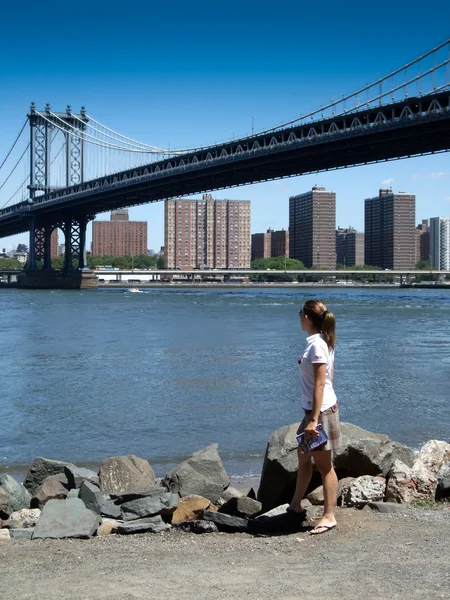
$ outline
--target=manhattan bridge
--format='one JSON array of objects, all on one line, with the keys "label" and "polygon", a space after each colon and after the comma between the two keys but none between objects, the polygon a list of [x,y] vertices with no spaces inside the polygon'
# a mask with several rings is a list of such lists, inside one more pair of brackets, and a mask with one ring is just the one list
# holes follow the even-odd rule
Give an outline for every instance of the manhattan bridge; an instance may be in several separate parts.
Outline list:
[{"label": "manhattan bridge", "polygon": [[[41,273],[51,271],[50,238],[55,227],[64,232],[65,246],[63,275],[68,276],[86,269],[86,226],[98,213],[176,197],[275,179],[446,151],[450,150],[450,39],[398,69],[348,95],[276,126],[230,141],[205,147],[177,149],[164,148],[135,140],[104,125],[83,108],[75,113],[69,104],[64,112],[55,112],[49,103],[42,110],[32,103],[25,122],[5,157],[0,157],[0,238],[30,231],[28,274],[38,275],[37,261],[42,261]],[[74,271],[72,259],[78,259],[78,267]]]}]

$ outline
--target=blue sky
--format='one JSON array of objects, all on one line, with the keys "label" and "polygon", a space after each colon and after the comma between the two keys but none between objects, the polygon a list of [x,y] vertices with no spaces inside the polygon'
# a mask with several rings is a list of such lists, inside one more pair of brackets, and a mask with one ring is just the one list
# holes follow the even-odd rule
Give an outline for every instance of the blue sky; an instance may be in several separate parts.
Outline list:
[{"label": "blue sky", "polygon": [[[256,130],[286,121],[354,90],[392,71],[446,40],[450,34],[450,5],[443,3],[438,10],[409,10],[400,4],[381,2],[374,4],[324,2],[316,3],[262,1],[215,3],[201,1],[191,3],[176,0],[159,7],[147,2],[67,4],[50,1],[43,5],[27,2],[6,5],[2,10],[2,34],[0,38],[1,126],[0,163],[23,123],[31,101],[42,107],[49,102],[54,110],[63,110],[69,102],[75,110],[84,104],[92,116],[121,133],[154,145],[179,147],[203,145],[250,133],[253,121]],[[288,196],[311,189],[317,183],[337,192],[337,225],[363,228],[364,198],[376,195],[381,186],[391,185],[394,190],[416,193],[416,219],[450,215],[450,154],[442,154],[289,179],[216,192],[214,197],[252,200],[252,232],[288,226]],[[149,221],[149,247],[156,249],[163,244],[163,204],[157,204],[130,209],[131,218]],[[0,240],[1,248],[27,239],[26,235]],[[8,199],[0,195],[0,204]]]}]

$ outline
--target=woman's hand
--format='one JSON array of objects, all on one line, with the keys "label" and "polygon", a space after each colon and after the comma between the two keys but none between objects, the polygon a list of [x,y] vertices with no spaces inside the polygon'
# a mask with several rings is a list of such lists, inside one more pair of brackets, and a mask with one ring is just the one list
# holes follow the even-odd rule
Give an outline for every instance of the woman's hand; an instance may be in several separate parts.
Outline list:
[{"label": "woman's hand", "polygon": [[318,422],[316,419],[311,419],[307,425],[306,426],[304,430],[305,435],[311,437],[318,437],[319,433],[316,428],[317,428]]}]

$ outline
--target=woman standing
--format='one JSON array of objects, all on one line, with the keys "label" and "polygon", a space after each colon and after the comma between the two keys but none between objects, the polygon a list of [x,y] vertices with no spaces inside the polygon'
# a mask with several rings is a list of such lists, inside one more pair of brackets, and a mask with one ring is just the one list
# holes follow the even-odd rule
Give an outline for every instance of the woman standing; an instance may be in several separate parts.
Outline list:
[{"label": "woman standing", "polygon": [[295,493],[290,506],[290,511],[304,515],[301,502],[312,477],[312,458],[322,477],[324,492],[324,509],[322,518],[310,532],[311,535],[323,534],[337,526],[334,512],[337,494],[338,482],[332,461],[332,452],[338,448],[340,431],[337,399],[332,385],[334,365],[335,329],[335,318],[324,303],[316,300],[308,300],[299,313],[301,327],[307,334],[307,347],[298,360],[300,367],[302,398],[305,415],[296,434],[304,432],[305,436],[318,437],[317,425],[321,424],[328,437],[328,442],[305,454],[298,453],[299,463]]}]

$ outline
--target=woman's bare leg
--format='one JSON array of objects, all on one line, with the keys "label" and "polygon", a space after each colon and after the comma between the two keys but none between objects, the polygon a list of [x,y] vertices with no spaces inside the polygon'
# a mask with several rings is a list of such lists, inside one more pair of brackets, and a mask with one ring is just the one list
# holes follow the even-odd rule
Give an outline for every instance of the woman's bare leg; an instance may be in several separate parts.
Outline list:
[{"label": "woman's bare leg", "polygon": [[301,512],[302,508],[301,504],[311,479],[313,470],[312,468],[311,455],[309,454],[301,454],[298,452],[299,467],[297,473],[295,493],[290,504],[290,509],[296,512]]},{"label": "woman's bare leg", "polygon": [[332,464],[331,450],[320,451],[312,452],[315,464],[322,477],[324,493],[324,509],[322,517],[315,527],[310,533],[314,534],[323,533],[336,526],[336,521],[334,512],[337,498],[338,480]]}]

